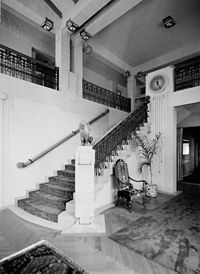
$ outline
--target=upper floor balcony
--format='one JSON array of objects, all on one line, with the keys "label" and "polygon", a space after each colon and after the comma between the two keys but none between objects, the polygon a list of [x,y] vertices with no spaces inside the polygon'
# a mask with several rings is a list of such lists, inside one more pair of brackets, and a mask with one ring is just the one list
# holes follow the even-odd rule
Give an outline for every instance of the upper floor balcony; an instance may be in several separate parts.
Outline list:
[{"label": "upper floor balcony", "polygon": [[57,90],[59,90],[59,68],[54,66],[50,66],[43,63],[21,53],[0,44],[0,73],[8,75],[30,82],[50,88]]}]

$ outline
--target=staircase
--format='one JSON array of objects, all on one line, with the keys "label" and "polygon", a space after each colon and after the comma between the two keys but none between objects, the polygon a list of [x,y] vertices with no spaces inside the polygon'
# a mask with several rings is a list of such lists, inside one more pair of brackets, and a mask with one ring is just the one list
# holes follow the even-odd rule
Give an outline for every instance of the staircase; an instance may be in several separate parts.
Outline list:
[{"label": "staircase", "polygon": [[56,176],[49,177],[49,181],[47,183],[43,183],[39,185],[39,190],[31,191],[29,193],[29,197],[24,199],[18,200],[18,206],[22,209],[34,215],[50,221],[57,222],[58,220],[58,216],[61,212],[65,210],[65,204],[73,199],[73,194],[75,190],[75,163],[73,159],[71,163],[66,165],[64,170],[58,170]]},{"label": "staircase", "polygon": [[[57,176],[49,177],[49,181],[46,183],[39,184],[39,189],[34,191],[29,192],[29,196],[30,197],[18,200],[18,206],[27,212],[44,219],[55,222],[58,222],[58,215],[66,209],[66,203],[72,200],[75,189],[75,160],[71,160],[71,164],[65,165],[65,170],[57,170]],[[107,169],[107,178],[105,173],[103,180],[97,180],[98,185],[95,185],[95,194],[102,189],[102,185],[101,181],[105,181],[110,174],[112,174],[112,166],[118,157],[123,158],[122,156],[127,157],[130,151],[131,141],[130,141],[134,136],[135,131],[143,126],[147,119],[148,105],[149,99],[147,98],[145,102],[140,106],[126,118],[112,129],[108,131],[106,135],[101,138],[93,147],[95,150],[95,167],[97,176],[103,175]]]}]

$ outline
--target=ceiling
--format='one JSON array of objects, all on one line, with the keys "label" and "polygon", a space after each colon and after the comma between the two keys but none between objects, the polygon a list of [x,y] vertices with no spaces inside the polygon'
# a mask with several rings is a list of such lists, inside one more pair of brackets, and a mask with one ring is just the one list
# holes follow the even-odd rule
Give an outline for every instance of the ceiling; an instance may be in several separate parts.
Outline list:
[{"label": "ceiling", "polygon": [[[132,67],[134,67],[149,61],[185,46],[195,42],[198,38],[200,41],[200,0],[145,0],[98,33],[93,38],[97,43],[128,64]],[[175,19],[176,24],[173,28],[169,29],[164,28],[161,23],[162,19],[170,15]]]},{"label": "ceiling", "polygon": [[[186,47],[194,43],[200,43],[200,0],[143,0],[136,6],[94,35],[88,43],[94,43],[97,47],[105,49],[105,51],[95,51],[97,60],[99,58],[98,53],[100,53],[101,60],[106,59],[112,59],[111,55],[115,57],[119,60],[118,64],[124,63],[128,65],[127,67],[134,68],[147,62],[181,48]],[[51,13],[56,16],[44,0],[38,0],[34,8],[31,0],[17,0],[20,4],[24,4],[35,12],[35,21],[40,25],[41,18],[45,17],[45,11]],[[72,0],[51,0],[60,10],[64,17],[72,7],[77,7],[84,4],[84,0],[80,1]],[[169,29],[164,28],[161,23],[163,18],[167,17],[170,15],[175,19],[176,24],[173,28]],[[114,6],[121,1],[126,4],[126,1],[122,0],[112,0],[104,2],[111,2],[110,6],[105,8],[104,13],[108,7],[114,15],[116,11]],[[11,0],[3,0],[4,3],[10,3],[10,7],[14,1]],[[127,0],[127,3],[129,3],[134,0]],[[101,2],[96,1],[97,5]],[[56,20],[60,19],[57,15]],[[91,21],[95,19],[94,17]],[[106,50],[106,55],[104,54]]]}]

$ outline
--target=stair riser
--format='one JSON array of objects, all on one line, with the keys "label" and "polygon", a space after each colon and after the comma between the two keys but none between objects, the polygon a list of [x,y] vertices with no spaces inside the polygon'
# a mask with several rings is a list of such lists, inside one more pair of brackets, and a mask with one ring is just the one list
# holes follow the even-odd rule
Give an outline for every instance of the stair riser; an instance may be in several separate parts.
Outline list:
[{"label": "stair riser", "polygon": [[75,165],[75,159],[72,159],[71,162],[72,165]]},{"label": "stair riser", "polygon": [[50,221],[57,222],[58,220],[58,219],[57,215],[54,214],[50,214],[44,211],[37,209],[34,208],[25,204],[24,204],[22,200],[19,200],[18,202],[18,206],[22,209],[29,213],[33,215]]},{"label": "stair riser", "polygon": [[66,178],[66,180],[62,180],[56,177],[49,177],[49,182],[55,182],[59,185],[63,185],[61,184],[64,183],[66,187],[66,184],[72,186],[76,185],[75,184],[75,178]]},{"label": "stair riser", "polygon": [[50,181],[51,184],[60,186],[65,187],[70,191],[73,192],[75,191],[75,185],[74,184],[70,184],[67,182],[59,182],[59,183],[56,181]]},{"label": "stair riser", "polygon": [[58,189],[53,189],[48,186],[44,184],[40,184],[39,186],[41,190],[47,193],[57,195],[61,197],[72,197],[72,195],[73,191],[69,191],[71,190],[67,191]]},{"label": "stair riser", "polygon": [[65,165],[65,169],[68,170],[76,171],[75,170],[75,165],[70,164],[66,164],[68,165]]},{"label": "stair riser", "polygon": [[75,172],[72,172],[74,173],[67,171],[69,170],[60,170],[56,172],[58,173],[56,174],[61,175],[66,177],[75,178]]},{"label": "stair riser", "polygon": [[65,210],[66,208],[65,204],[67,203],[65,202],[52,200],[44,197],[42,197],[36,193],[32,192],[30,192],[29,195],[29,197],[35,199],[37,201],[41,200],[47,204],[48,206],[61,209],[61,210]]}]

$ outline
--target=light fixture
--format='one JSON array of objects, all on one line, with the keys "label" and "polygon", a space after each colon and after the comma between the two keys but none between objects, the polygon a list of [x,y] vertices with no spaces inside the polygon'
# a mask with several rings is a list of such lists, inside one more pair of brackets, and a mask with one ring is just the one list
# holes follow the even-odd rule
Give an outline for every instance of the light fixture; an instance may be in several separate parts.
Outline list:
[{"label": "light fixture", "polygon": [[129,77],[130,75],[130,71],[126,70],[128,71],[126,71],[121,74],[125,77]]},{"label": "light fixture", "polygon": [[138,73],[137,71],[136,78],[140,78],[145,76],[145,73],[141,71],[139,71]]},{"label": "light fixture", "polygon": [[90,39],[92,37],[91,34],[89,34],[84,28],[80,33],[81,38],[86,41]]},{"label": "light fixture", "polygon": [[87,54],[93,53],[92,52],[92,47],[90,45],[86,44],[84,44],[83,47],[83,52]]},{"label": "light fixture", "polygon": [[48,31],[51,31],[52,30],[54,25],[53,21],[47,18],[46,18],[44,22],[41,26],[42,28]]},{"label": "light fixture", "polygon": [[170,16],[168,16],[162,20],[163,26],[166,28],[170,28],[174,26],[175,24],[175,20]]},{"label": "light fixture", "polygon": [[73,33],[76,31],[78,31],[76,30],[80,27],[70,19],[66,22],[66,26],[68,29],[69,30]]}]

